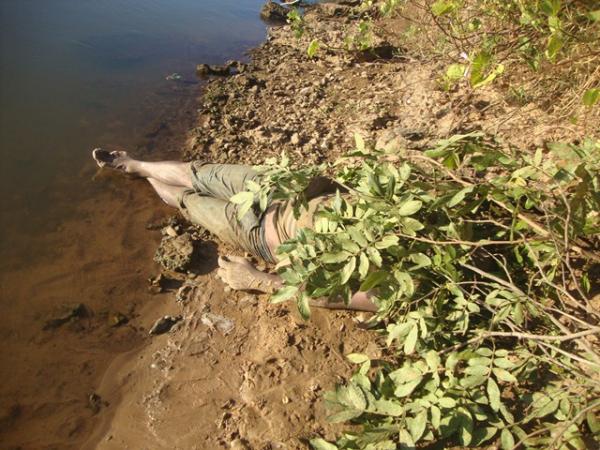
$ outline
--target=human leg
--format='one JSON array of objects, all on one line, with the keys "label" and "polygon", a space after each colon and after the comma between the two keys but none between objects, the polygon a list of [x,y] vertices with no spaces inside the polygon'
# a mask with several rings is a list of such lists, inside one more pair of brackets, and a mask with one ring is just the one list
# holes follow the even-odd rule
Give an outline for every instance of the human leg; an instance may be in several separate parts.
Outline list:
[{"label": "human leg", "polygon": [[248,211],[243,217],[238,218],[238,205],[215,197],[200,194],[192,190],[185,190],[180,199],[180,207],[183,214],[192,222],[205,228],[225,242],[241,248],[259,257],[264,257],[260,220],[252,211]]},{"label": "human leg", "polygon": [[196,192],[224,200],[228,200],[236,194],[247,189],[247,181],[258,181],[260,176],[252,167],[247,165],[225,164],[217,164],[205,163],[198,161],[193,161],[190,166],[192,184]]},{"label": "human leg", "polygon": [[182,186],[175,186],[168,184],[162,182],[156,179],[152,178],[147,178],[147,180],[151,185],[159,196],[166,204],[175,208],[179,208],[180,204],[180,200],[183,194],[187,188]]},{"label": "human leg", "polygon": [[192,188],[192,184],[190,167],[190,163],[179,162],[175,161],[164,161],[152,162],[137,160],[132,158],[124,151],[114,151],[110,152],[100,149],[93,150],[93,156],[100,167],[109,167],[146,178],[152,178],[164,184]]}]

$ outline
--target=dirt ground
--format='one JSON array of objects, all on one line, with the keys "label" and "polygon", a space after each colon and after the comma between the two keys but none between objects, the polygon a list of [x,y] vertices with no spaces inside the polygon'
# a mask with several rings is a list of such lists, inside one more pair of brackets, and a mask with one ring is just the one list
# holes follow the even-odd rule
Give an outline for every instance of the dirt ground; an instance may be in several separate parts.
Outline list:
[{"label": "dirt ground", "polygon": [[[377,334],[360,326],[368,315],[317,310],[309,322],[300,319],[293,305],[269,305],[267,297],[228,291],[215,274],[217,254],[233,253],[201,232],[202,238],[196,243],[199,266],[177,277],[160,293],[129,320],[139,342],[114,360],[94,390],[101,400],[93,413],[96,427],[81,447],[107,449],[307,449],[307,439],[318,434],[330,439],[344,427],[327,424],[320,395],[351,374],[352,368],[343,355],[360,351],[376,357],[383,351]],[[401,53],[375,58],[323,48],[313,60],[306,55],[307,36],[297,41],[288,25],[270,29],[267,41],[252,52],[250,61],[237,75],[211,78],[199,102],[198,116],[188,134],[183,159],[255,164],[284,151],[297,161],[312,162],[332,160],[352,148],[354,132],[359,132],[379,147],[422,148],[448,134],[478,130],[493,132],[526,150],[546,140],[577,135],[581,130],[566,129],[534,106],[513,106],[491,88],[469,93],[459,88],[449,93],[438,89],[437,76],[442,67],[435,61],[423,61]],[[325,4],[308,11],[307,22],[323,40],[338,48],[351,24],[349,7],[337,4]],[[164,315],[182,318],[168,333],[150,337],[147,333],[154,321]],[[176,302],[176,290],[184,282],[193,290],[185,302]],[[150,262],[139,270],[154,276],[159,267]],[[400,20],[386,25],[398,34],[406,25]],[[147,252],[135,256],[151,260]],[[148,289],[135,285],[136,293]],[[129,224],[134,230],[142,224]]]}]

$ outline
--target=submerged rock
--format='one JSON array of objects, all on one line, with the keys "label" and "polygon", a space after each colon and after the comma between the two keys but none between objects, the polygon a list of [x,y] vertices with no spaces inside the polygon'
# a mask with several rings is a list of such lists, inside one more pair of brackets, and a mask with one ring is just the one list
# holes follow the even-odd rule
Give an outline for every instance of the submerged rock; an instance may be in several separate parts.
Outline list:
[{"label": "submerged rock", "polygon": [[118,327],[126,324],[130,321],[129,320],[125,315],[119,312],[112,313],[114,314],[109,315],[108,321],[110,326],[113,327]]},{"label": "submerged rock", "polygon": [[227,76],[231,74],[231,65],[227,64],[223,65],[218,65],[198,64],[196,67],[196,72],[198,76],[205,77],[210,75],[223,76]]},{"label": "submerged rock", "polygon": [[87,309],[84,304],[80,303],[76,303],[72,304],[66,304],[61,307],[51,318],[46,321],[43,330],[55,329],[59,327],[73,319],[86,317],[88,313]]},{"label": "submerged rock", "polygon": [[164,236],[154,256],[154,260],[167,270],[176,271],[185,271],[191,263],[194,251],[194,245],[190,234],[186,232],[178,236],[172,236],[168,235]]}]

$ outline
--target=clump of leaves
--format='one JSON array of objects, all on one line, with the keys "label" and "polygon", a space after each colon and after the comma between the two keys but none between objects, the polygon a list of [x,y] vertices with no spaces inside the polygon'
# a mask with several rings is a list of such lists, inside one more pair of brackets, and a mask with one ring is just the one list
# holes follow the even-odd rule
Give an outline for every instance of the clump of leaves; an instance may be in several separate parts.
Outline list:
[{"label": "clump of leaves", "polygon": [[[291,263],[280,272],[285,283],[273,301],[295,300],[303,317],[309,317],[311,299],[349,300],[354,291],[369,291],[379,309],[375,319],[391,353],[385,360],[372,360],[365,354],[347,355],[358,367],[352,378],[325,397],[332,411],[330,421],[361,424],[361,430],[343,434],[335,444],[317,438],[312,441],[314,449],[382,449],[411,448],[422,442],[447,441],[452,445],[479,446],[498,440],[502,448],[583,448],[600,430],[597,414],[600,409],[600,357],[597,346],[599,311],[592,306],[591,295],[599,287],[592,274],[598,270],[598,234],[600,230],[600,142],[590,140],[579,145],[555,144],[530,156],[504,147],[478,133],[452,136],[424,153],[387,154],[368,147],[358,135],[356,150],[335,165],[337,181],[348,190],[333,197],[318,213],[313,230],[305,229],[277,251]],[[273,165],[265,186],[271,194],[283,199],[307,186],[307,177],[297,175],[286,160],[281,170]]]},{"label": "clump of leaves", "polygon": [[[600,60],[598,52],[594,50],[600,43],[600,10],[597,2],[590,0],[567,2],[559,0],[539,0],[526,2],[515,0],[437,0],[427,7],[416,2],[406,2],[406,8],[412,7],[429,13],[432,23],[443,35],[447,44],[445,55],[452,48],[468,61],[460,63],[464,77],[473,88],[485,86],[504,73],[529,80],[529,91],[535,91],[541,100],[547,100],[552,107],[557,107],[556,89],[561,91],[563,109],[570,111],[582,105],[591,106],[597,102],[594,92],[600,84],[600,74],[597,69]],[[454,60],[447,69],[447,73],[458,74],[457,64]],[[525,75],[524,68],[528,68],[533,72]],[[547,97],[552,91],[552,98]]]},{"label": "clump of leaves", "polygon": [[293,32],[296,38],[299,39],[304,35],[305,29],[305,23],[302,15],[297,8],[293,8],[288,12],[287,17],[287,21],[290,25]]}]

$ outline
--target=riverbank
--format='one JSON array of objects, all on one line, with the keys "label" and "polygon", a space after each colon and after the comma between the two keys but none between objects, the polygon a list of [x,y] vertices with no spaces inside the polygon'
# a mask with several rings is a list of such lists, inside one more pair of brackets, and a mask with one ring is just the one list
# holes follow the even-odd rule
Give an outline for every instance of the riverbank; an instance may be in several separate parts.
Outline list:
[{"label": "riverbank", "polygon": [[[197,235],[197,264],[190,272],[179,277],[165,271],[165,277],[192,286],[184,301],[176,302],[175,289],[168,289],[161,304],[136,318],[136,324],[147,331],[159,316],[182,317],[170,332],[153,337],[141,351],[126,354],[115,360],[96,391],[109,404],[100,410],[102,425],[87,443],[90,448],[204,448],[294,449],[306,448],[307,439],[317,434],[331,439],[342,427],[326,423],[321,394],[349,375],[352,369],[343,355],[360,351],[374,358],[381,356],[383,345],[374,334],[359,328],[360,315],[336,312],[316,311],[310,322],[302,322],[292,305],[269,305],[267,297],[227,291],[215,276],[216,256],[232,251],[184,224],[176,224],[164,233]],[[532,105],[527,109],[507,104],[494,89],[443,91],[438,87],[438,75],[444,65],[434,60],[419,60],[407,53],[397,52],[377,58],[322,48],[314,59],[306,55],[307,37],[297,40],[289,26],[270,28],[268,41],[251,52],[252,59],[239,74],[210,80],[200,102],[198,119],[187,135],[184,158],[219,162],[255,164],[284,151],[298,161],[312,162],[331,161],[353,147],[353,136],[357,131],[380,147],[405,147],[419,149],[450,134],[477,130],[490,131],[528,150],[541,141],[563,137],[567,131],[553,125],[553,119]],[[352,26],[350,6],[326,3],[308,11],[305,21],[333,47],[342,47],[347,28]],[[405,24],[399,21],[389,25],[401,33]]]}]

